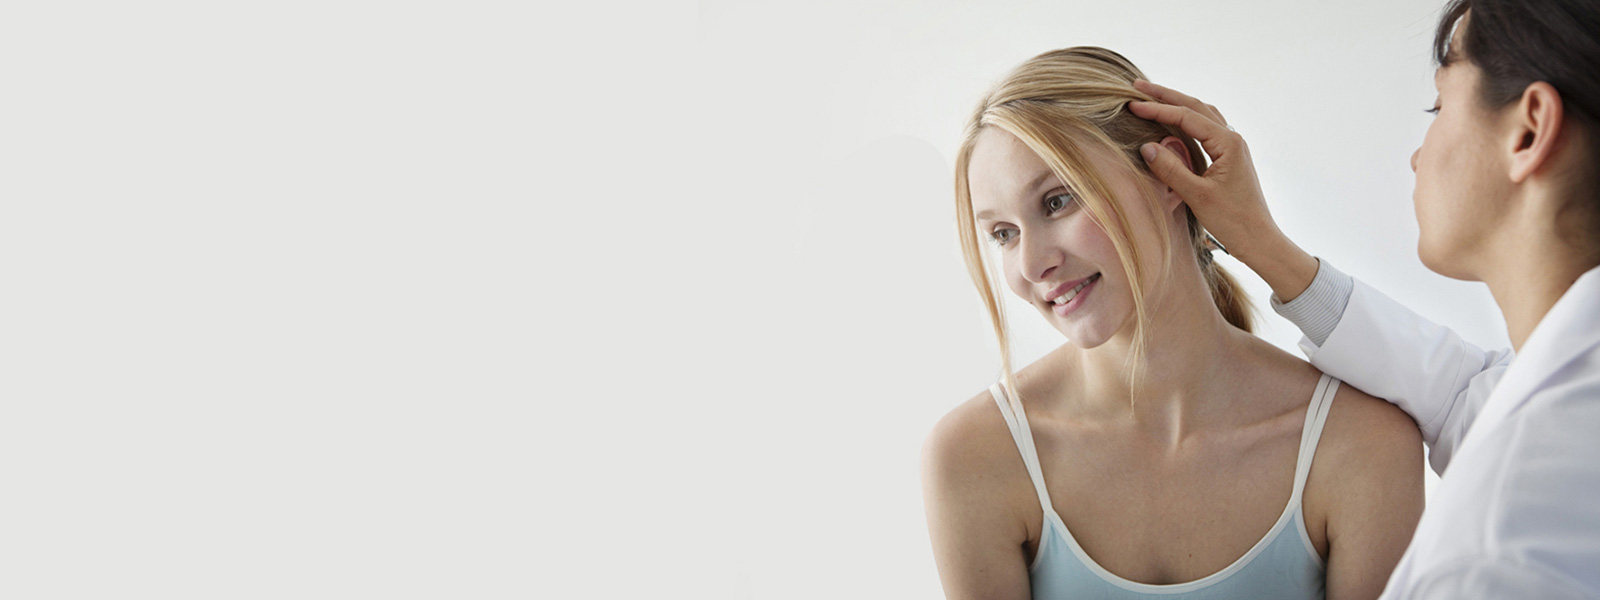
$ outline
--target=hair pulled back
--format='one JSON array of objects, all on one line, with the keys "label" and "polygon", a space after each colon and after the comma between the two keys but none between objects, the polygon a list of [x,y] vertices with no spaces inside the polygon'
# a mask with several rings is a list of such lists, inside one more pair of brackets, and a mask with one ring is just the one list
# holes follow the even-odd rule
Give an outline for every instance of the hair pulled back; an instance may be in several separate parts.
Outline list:
[{"label": "hair pulled back", "polygon": [[[1574,196],[1565,208],[1584,214],[1582,218],[1561,220],[1570,228],[1576,226],[1576,241],[1600,256],[1600,2],[1589,0],[1452,0],[1444,9],[1436,31],[1433,46],[1434,59],[1441,68],[1462,59],[1480,68],[1478,99],[1483,106],[1498,110],[1520,99],[1530,84],[1543,81],[1556,89],[1561,98],[1565,114],[1574,119],[1588,141],[1588,161],[1584,172],[1576,174]],[[1470,12],[1458,47],[1451,47],[1452,34]]]},{"label": "hair pulled back", "polygon": [[[971,156],[980,131],[993,126],[1016,136],[1046,163],[1057,177],[1075,191],[1083,208],[1104,227],[1118,255],[1132,292],[1136,321],[1133,355],[1143,353],[1150,318],[1144,283],[1167,273],[1146,274],[1141,258],[1155,252],[1164,257],[1172,250],[1167,236],[1159,236],[1161,248],[1142,248],[1131,230],[1125,210],[1148,210],[1153,222],[1160,222],[1158,191],[1138,150],[1143,144],[1172,136],[1182,140],[1194,173],[1203,173],[1208,162],[1195,141],[1177,128],[1138,117],[1125,108],[1128,102],[1153,100],[1132,85],[1145,75],[1121,54],[1100,47],[1074,47],[1042,53],[1018,66],[985,95],[967,124],[955,164],[955,195],[962,250],[969,273],[985,304],[1000,345],[1003,375],[1009,388],[1019,394],[1010,357],[1008,330],[1001,301],[1000,278],[990,273],[972,207],[968,175]],[[1238,282],[1212,259],[1204,230],[1186,206],[1189,244],[1220,313],[1232,325],[1245,331],[1252,331],[1251,307]],[[1089,161],[1094,155],[1118,156],[1112,167],[1144,183],[1149,201],[1126,206],[1112,200],[1107,174],[1099,172]],[[1140,376],[1135,369],[1129,377],[1136,385]]]}]

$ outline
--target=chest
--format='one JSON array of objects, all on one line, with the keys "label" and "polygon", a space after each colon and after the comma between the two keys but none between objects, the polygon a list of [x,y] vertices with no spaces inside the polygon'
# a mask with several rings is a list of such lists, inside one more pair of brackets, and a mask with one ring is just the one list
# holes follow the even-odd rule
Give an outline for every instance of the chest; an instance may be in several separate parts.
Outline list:
[{"label": "chest", "polygon": [[[1118,576],[1141,583],[1160,584],[1182,583],[1202,578],[1231,565],[1264,538],[1284,515],[1293,490],[1300,435],[1297,426],[1222,439],[1199,439],[1172,450],[1158,451],[1118,434],[1063,430],[1035,438],[1053,506],[1072,536],[1097,564]],[[1299,535],[1298,525],[1291,521],[1280,535]],[[1308,512],[1308,529],[1318,529]]]}]

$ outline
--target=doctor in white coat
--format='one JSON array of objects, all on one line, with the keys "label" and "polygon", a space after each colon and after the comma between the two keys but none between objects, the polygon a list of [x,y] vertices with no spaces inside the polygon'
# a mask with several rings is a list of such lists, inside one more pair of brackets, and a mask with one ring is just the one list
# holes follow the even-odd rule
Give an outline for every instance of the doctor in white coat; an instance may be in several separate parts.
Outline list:
[{"label": "doctor in white coat", "polygon": [[1200,141],[1215,163],[1203,176],[1194,176],[1170,152],[1150,144],[1143,150],[1153,172],[1182,195],[1207,228],[1274,288],[1273,307],[1304,330],[1301,346],[1315,367],[1403,408],[1419,425],[1441,480],[1406,552],[1390,578],[1382,598],[1600,598],[1600,3],[1593,0],[1454,0],[1446,9],[1435,40],[1437,115],[1413,160],[1420,257],[1427,268],[1454,278],[1486,282],[1504,315],[1514,350],[1482,350],[1301,250],[1271,222],[1245,143],[1214,107],[1159,85],[1139,84],[1162,102],[1129,104],[1139,116],[1179,126]]}]

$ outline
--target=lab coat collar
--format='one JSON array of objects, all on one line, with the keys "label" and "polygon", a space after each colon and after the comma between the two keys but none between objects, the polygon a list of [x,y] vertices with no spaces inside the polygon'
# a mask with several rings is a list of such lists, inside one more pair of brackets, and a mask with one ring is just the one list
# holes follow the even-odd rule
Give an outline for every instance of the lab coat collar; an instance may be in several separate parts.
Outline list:
[{"label": "lab coat collar", "polygon": [[1530,334],[1463,440],[1463,448],[1475,437],[1481,437],[1528,401],[1543,384],[1569,363],[1600,343],[1600,266],[1581,275],[1551,308]]}]

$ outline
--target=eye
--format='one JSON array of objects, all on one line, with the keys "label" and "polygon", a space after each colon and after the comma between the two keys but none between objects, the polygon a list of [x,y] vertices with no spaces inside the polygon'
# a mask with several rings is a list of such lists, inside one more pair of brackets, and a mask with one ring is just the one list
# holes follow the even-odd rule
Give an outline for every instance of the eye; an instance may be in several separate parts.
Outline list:
[{"label": "eye", "polygon": [[989,234],[989,239],[997,245],[1003,246],[1016,236],[1016,230],[1011,228],[1001,228],[993,231]]},{"label": "eye", "polygon": [[1440,104],[1437,99],[1434,104],[1431,108],[1423,110],[1424,112],[1435,115],[1439,114],[1440,108]]},{"label": "eye", "polygon": [[1047,214],[1053,214],[1070,207],[1075,202],[1076,198],[1072,193],[1063,193],[1049,196],[1046,197],[1044,203]]}]

